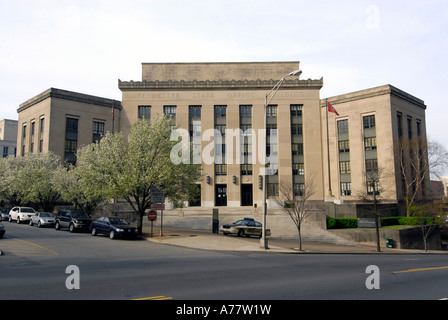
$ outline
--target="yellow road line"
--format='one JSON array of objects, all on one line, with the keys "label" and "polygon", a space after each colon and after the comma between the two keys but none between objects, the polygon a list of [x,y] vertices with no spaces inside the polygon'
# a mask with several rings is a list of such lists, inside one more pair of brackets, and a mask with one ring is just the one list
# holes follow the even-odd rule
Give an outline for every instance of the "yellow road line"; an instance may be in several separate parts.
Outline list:
[{"label": "yellow road line", "polygon": [[59,255],[58,253],[48,248],[38,245],[34,243],[23,240],[18,239],[14,239],[15,241],[19,241],[27,244],[32,245],[41,249],[43,249],[52,253],[55,255]]},{"label": "yellow road line", "polygon": [[425,268],[411,269],[400,271],[392,272],[397,274],[400,273],[408,273],[413,272],[426,271],[435,270],[448,269],[448,266],[445,266],[441,267],[431,267]]},{"label": "yellow road line", "polygon": [[134,299],[132,300],[137,300],[141,301],[146,300],[166,300],[173,299],[172,297],[160,296],[156,296],[152,297],[148,297],[144,298]]}]

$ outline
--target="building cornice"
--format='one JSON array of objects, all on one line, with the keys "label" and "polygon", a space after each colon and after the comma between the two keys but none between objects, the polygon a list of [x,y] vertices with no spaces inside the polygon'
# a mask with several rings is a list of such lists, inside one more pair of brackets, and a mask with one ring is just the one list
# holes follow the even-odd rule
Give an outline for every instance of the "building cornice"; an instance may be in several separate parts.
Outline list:
[{"label": "building cornice", "polygon": [[[224,80],[188,81],[121,81],[119,78],[118,83],[119,89],[123,91],[136,90],[258,90],[256,89],[270,90],[280,80],[232,80],[228,81]],[[297,89],[321,89],[323,85],[323,78],[317,80],[307,79],[309,80],[285,80],[282,85],[281,89],[288,89],[292,90]]]},{"label": "building cornice", "polygon": [[105,98],[84,94],[55,88],[51,88],[28,100],[21,104],[17,110],[18,113],[32,106],[49,98],[56,98],[84,103],[97,105],[111,108],[122,109],[121,101]]},{"label": "building cornice", "polygon": [[382,86],[364,90],[354,92],[331,97],[325,99],[321,99],[321,106],[324,107],[326,99],[327,101],[335,105],[349,102],[359,100],[370,98],[383,95],[390,95],[406,101],[424,109],[427,108],[424,101],[401,90],[391,85]]}]

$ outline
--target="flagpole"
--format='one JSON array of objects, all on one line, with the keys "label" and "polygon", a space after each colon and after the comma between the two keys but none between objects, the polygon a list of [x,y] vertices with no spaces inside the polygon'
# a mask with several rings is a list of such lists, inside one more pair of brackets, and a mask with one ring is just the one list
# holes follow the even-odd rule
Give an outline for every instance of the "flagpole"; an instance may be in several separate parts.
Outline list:
[{"label": "flagpole", "polygon": [[328,99],[326,99],[326,103],[325,107],[326,111],[326,121],[327,139],[327,156],[328,174],[329,192],[329,198],[333,198],[331,185],[331,181],[330,162],[330,156],[329,137],[329,131],[328,112],[329,107],[328,104]]}]

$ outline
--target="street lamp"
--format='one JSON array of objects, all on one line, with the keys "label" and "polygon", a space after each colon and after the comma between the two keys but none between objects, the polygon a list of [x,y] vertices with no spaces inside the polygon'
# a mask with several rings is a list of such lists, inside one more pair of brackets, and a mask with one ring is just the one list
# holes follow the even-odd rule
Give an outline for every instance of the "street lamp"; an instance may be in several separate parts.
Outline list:
[{"label": "street lamp", "polygon": [[[267,206],[267,185],[266,162],[263,174],[263,226],[262,235],[260,239],[260,246],[265,249],[269,249],[268,245],[268,241],[266,235],[266,228]],[[267,117],[266,111],[268,106],[273,99],[276,94],[287,77],[294,76],[299,76],[303,73],[300,69],[284,75],[279,82],[268,92],[267,92],[265,96],[264,115],[264,127],[266,131],[267,121],[266,117]]]}]

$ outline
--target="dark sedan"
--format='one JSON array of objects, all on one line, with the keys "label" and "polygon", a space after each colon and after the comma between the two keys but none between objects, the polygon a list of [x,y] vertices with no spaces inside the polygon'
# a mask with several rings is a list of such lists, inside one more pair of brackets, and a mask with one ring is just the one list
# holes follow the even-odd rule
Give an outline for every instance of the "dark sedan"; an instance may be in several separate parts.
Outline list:
[{"label": "dark sedan", "polygon": [[101,217],[92,222],[90,226],[91,233],[94,237],[98,234],[104,234],[109,235],[110,239],[121,238],[127,238],[134,239],[137,235],[137,228],[131,227],[129,223],[125,220],[121,218],[115,217]]}]

